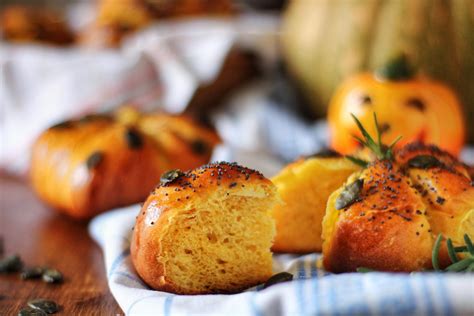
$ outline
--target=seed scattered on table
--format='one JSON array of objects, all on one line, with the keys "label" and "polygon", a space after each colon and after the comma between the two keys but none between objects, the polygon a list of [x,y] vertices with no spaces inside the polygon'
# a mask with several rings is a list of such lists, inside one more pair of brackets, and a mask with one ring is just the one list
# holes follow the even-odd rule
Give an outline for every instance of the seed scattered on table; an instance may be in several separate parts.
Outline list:
[{"label": "seed scattered on table", "polygon": [[54,269],[47,269],[43,272],[42,276],[42,280],[47,283],[62,283],[63,281],[63,275],[58,270]]},{"label": "seed scattered on table", "polygon": [[46,316],[49,315],[45,312],[41,310],[32,308],[30,307],[24,307],[19,311],[18,316]]},{"label": "seed scattered on table", "polygon": [[28,306],[34,309],[40,310],[48,314],[53,314],[59,311],[59,307],[56,302],[52,301],[53,300],[39,299],[35,299],[28,302]]},{"label": "seed scattered on table", "polygon": [[267,288],[276,284],[285,282],[292,281],[293,279],[293,275],[287,272],[283,272],[276,274],[269,278],[264,284],[263,289]]},{"label": "seed scattered on table", "polygon": [[35,279],[42,277],[43,274],[45,270],[43,267],[29,267],[31,268],[26,268],[21,272],[20,276],[22,280]]},{"label": "seed scattered on table", "polygon": [[0,273],[7,273],[16,272],[20,271],[23,266],[23,263],[21,259],[18,255],[11,255],[0,260]]}]

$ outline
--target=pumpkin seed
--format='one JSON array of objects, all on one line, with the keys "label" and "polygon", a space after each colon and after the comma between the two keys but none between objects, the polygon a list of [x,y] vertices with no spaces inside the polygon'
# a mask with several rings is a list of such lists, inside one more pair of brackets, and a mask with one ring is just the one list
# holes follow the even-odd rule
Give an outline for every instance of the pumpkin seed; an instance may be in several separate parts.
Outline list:
[{"label": "pumpkin seed", "polygon": [[18,316],[46,316],[49,315],[45,312],[39,309],[36,309],[28,306],[23,308],[19,311]]},{"label": "pumpkin seed", "polygon": [[408,161],[408,166],[413,168],[428,169],[434,167],[441,166],[442,164],[436,157],[429,155],[418,155]]},{"label": "pumpkin seed", "polygon": [[78,120],[79,123],[86,123],[98,120],[104,120],[111,121],[112,119],[113,118],[109,115],[105,114],[88,114]]},{"label": "pumpkin seed", "polygon": [[364,181],[363,179],[358,179],[353,182],[345,187],[339,196],[337,197],[335,205],[336,209],[339,210],[349,206],[356,202],[360,195],[360,193],[363,187]]},{"label": "pumpkin seed", "polygon": [[276,274],[271,277],[264,283],[263,288],[264,289],[274,285],[280,283],[291,281],[293,280],[293,275],[287,272],[283,272]]},{"label": "pumpkin seed", "polygon": [[325,148],[307,157],[310,158],[335,158],[342,157],[342,155],[336,151],[332,149],[328,148]]},{"label": "pumpkin seed", "polygon": [[104,156],[103,152],[99,151],[95,151],[88,157],[86,161],[86,165],[89,170],[91,170],[97,167],[102,161],[104,157]]},{"label": "pumpkin seed", "polygon": [[20,271],[23,265],[23,263],[21,259],[18,255],[12,255],[7,257],[0,260],[0,273],[3,273],[16,272]]},{"label": "pumpkin seed", "polygon": [[62,283],[63,281],[63,275],[58,270],[54,269],[47,269],[43,272],[42,276],[42,280],[47,283]]},{"label": "pumpkin seed", "polygon": [[41,310],[46,313],[49,314],[53,314],[59,311],[59,307],[56,302],[52,301],[53,300],[40,299],[36,299],[28,302],[28,306],[34,309]]},{"label": "pumpkin seed", "polygon": [[143,143],[142,137],[141,136],[138,131],[135,130],[131,128],[128,128],[125,133],[125,137],[127,144],[130,149],[139,149],[142,147]]},{"label": "pumpkin seed", "polygon": [[67,121],[60,122],[56,124],[51,126],[50,129],[62,129],[71,128],[73,125],[73,121],[69,120],[65,120]]},{"label": "pumpkin seed", "polygon": [[173,169],[166,172],[160,177],[160,184],[165,185],[172,182],[184,174],[181,170],[177,169]]},{"label": "pumpkin seed", "polygon": [[22,280],[34,279],[42,277],[43,271],[44,273],[44,268],[40,267],[30,267],[32,268],[27,268],[22,271],[20,275],[20,276]]},{"label": "pumpkin seed", "polygon": [[196,153],[201,155],[207,153],[209,150],[208,144],[202,140],[200,139],[196,139],[198,140],[194,140],[191,144],[191,147],[192,151]]}]

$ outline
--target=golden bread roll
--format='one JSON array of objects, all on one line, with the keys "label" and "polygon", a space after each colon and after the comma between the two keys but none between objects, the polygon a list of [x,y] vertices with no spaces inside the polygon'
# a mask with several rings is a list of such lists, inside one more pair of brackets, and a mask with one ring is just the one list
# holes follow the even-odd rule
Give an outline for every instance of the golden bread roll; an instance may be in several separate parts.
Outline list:
[{"label": "golden bread roll", "polygon": [[[455,246],[464,243],[463,236],[467,233],[470,237],[474,236],[474,185],[468,171],[468,167],[446,152],[435,146],[428,146],[416,143],[404,147],[396,153],[396,161],[401,165],[405,172],[412,180],[415,188],[421,195],[427,207],[427,217],[431,225],[432,233],[436,236],[440,234],[447,238],[451,238]],[[440,262],[446,264],[450,261],[444,245],[440,252]]]},{"label": "golden bread roll", "polygon": [[[130,108],[124,112],[120,111],[116,116],[98,115],[87,116],[78,120],[64,122],[52,127],[40,135],[32,148],[30,172],[31,183],[40,198],[55,208],[75,218],[88,218],[98,213],[115,207],[127,205],[145,200],[151,189],[155,186],[163,172],[171,168],[189,168],[198,166],[209,161],[213,146],[219,141],[218,136],[213,132],[196,124],[187,118],[160,114],[141,114]],[[142,120],[153,120],[159,122],[173,122],[154,129],[142,128]],[[206,150],[196,151],[194,142],[203,142]],[[172,142],[167,139],[168,135],[177,135]]]},{"label": "golden bread roll", "polygon": [[152,22],[155,17],[153,12],[147,4],[145,0],[102,0],[98,2],[97,11],[97,16],[94,22],[79,34],[79,42],[84,45],[88,46],[101,48],[108,47],[117,47],[121,42],[121,40],[129,34],[143,28]]},{"label": "golden bread roll", "polygon": [[231,0],[179,0],[167,1],[145,0],[99,0],[97,8],[97,16],[95,21],[80,34],[79,42],[88,46],[99,47],[114,47],[119,45],[122,39],[131,33],[143,28],[155,21],[170,18],[175,18],[188,16],[211,15],[228,15],[234,13],[235,9]]},{"label": "golden bread roll", "polygon": [[32,7],[17,5],[12,5],[4,8],[0,13],[0,33],[2,38],[8,41],[15,42],[44,42],[52,44],[62,45],[71,44],[74,39],[74,35],[65,21],[62,15],[54,11],[43,8]]},{"label": "golden bread roll", "polygon": [[[330,196],[323,222],[323,262],[326,269],[333,272],[342,272],[355,271],[359,266],[386,271],[414,271],[432,268],[432,250],[434,241],[439,234],[452,239],[455,246],[463,244],[463,235],[467,233],[470,238],[474,238],[474,188],[463,164],[447,153],[433,146],[418,144],[409,144],[396,153],[394,161],[378,160],[372,163],[365,169],[349,178],[345,185]],[[446,248],[442,247],[440,254],[441,266],[446,266],[449,262]]]},{"label": "golden bread roll", "polygon": [[[399,271],[411,271],[429,267],[431,258],[432,240],[430,226],[425,216],[426,208],[420,195],[412,186],[411,180],[399,173],[396,166],[387,161],[376,161],[366,169],[350,177],[345,186],[337,190],[329,197],[326,214],[323,221],[323,257],[324,267],[331,272],[339,272],[354,271],[359,267],[367,267],[378,270]],[[354,196],[353,204],[341,209],[337,206],[337,200],[343,191],[348,191],[352,188],[360,193]]]},{"label": "golden bread roll", "polygon": [[322,220],[326,211],[326,206],[329,195],[343,184],[349,176],[360,168],[345,158],[334,155],[318,155],[299,160],[286,166],[280,173],[271,179],[276,186],[283,203],[276,206],[272,213],[276,221],[277,232],[272,250],[278,252],[302,253],[320,251],[322,247],[321,231],[322,227]]},{"label": "golden bread roll", "polygon": [[174,170],[163,175],[161,183],[149,196],[137,218],[131,243],[131,257],[136,270],[142,279],[154,289],[182,294],[230,293],[239,291],[264,282],[272,275],[272,255],[270,250],[275,232],[274,220],[269,212],[278,201],[276,187],[259,172],[231,163],[220,162],[206,165],[187,173]]}]

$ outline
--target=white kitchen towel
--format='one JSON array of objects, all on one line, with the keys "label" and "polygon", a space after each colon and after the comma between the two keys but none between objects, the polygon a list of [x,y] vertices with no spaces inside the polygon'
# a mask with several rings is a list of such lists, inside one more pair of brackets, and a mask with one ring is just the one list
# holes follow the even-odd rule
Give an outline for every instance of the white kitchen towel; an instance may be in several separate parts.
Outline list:
[{"label": "white kitchen towel", "polygon": [[318,268],[316,263],[321,254],[311,254],[303,256],[283,255],[274,255],[274,272],[288,271],[294,275],[294,281],[275,285],[261,290],[261,285],[238,294],[224,295],[197,295],[193,296],[179,295],[151,290],[134,271],[131,261],[129,247],[133,224],[141,206],[136,205],[99,215],[89,225],[91,235],[103,249],[109,286],[113,295],[126,315],[237,315],[241,316],[282,315],[468,315],[474,315],[474,274],[433,273],[360,273],[330,274]]},{"label": "white kitchen towel", "polygon": [[38,45],[12,45],[0,42],[0,168],[16,173],[25,173],[29,159],[28,153],[34,139],[47,127],[62,120],[74,118],[87,113],[107,111],[125,103],[131,103],[143,110],[159,108],[174,113],[180,113],[185,108],[196,89],[201,85],[213,80],[218,73],[228,53],[234,46],[251,48],[260,58],[272,64],[277,55],[277,41],[279,18],[273,15],[255,15],[251,14],[230,18],[206,18],[161,22],[129,38],[120,49],[99,51],[82,49],[78,47],[60,48]]},{"label": "white kitchen towel", "polygon": [[[321,254],[311,254],[303,256],[274,255],[274,272],[287,271],[294,275],[295,281],[270,287],[264,290],[259,287],[238,294],[185,296],[153,291],[138,277],[131,264],[129,246],[131,230],[140,207],[136,205],[106,213],[95,218],[90,225],[90,233],[103,250],[110,290],[123,310],[128,315],[308,315],[330,314],[339,315],[353,314],[368,315],[468,315],[474,313],[474,274],[462,275],[431,273],[399,274],[379,273],[330,275],[316,266]],[[236,161],[243,165],[260,170],[267,176],[272,176],[289,160],[318,150],[327,145],[327,124],[323,121],[312,124],[302,122],[290,110],[282,108],[267,99],[268,82],[253,85],[230,100],[230,104],[214,115],[214,121],[224,141],[214,152],[213,160]],[[474,158],[472,149],[465,149],[464,158]]]}]

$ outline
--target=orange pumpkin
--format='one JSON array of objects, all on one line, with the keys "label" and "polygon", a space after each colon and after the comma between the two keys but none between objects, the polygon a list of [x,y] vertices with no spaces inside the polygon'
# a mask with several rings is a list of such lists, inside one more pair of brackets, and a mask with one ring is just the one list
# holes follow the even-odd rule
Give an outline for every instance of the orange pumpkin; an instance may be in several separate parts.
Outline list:
[{"label": "orange pumpkin", "polygon": [[376,112],[383,132],[382,141],[389,144],[399,136],[404,138],[396,145],[400,146],[413,141],[419,141],[436,145],[457,156],[464,145],[465,127],[460,104],[455,94],[447,86],[424,77],[415,75],[404,56],[399,56],[373,73],[362,73],[350,78],[341,85],[331,100],[328,113],[328,121],[330,130],[331,144],[334,149],[344,154],[353,153],[360,145],[352,135],[361,136],[359,131],[350,114],[352,113],[358,117],[364,126],[373,127],[368,129],[369,133],[375,134],[375,128],[372,123],[374,111]]}]

